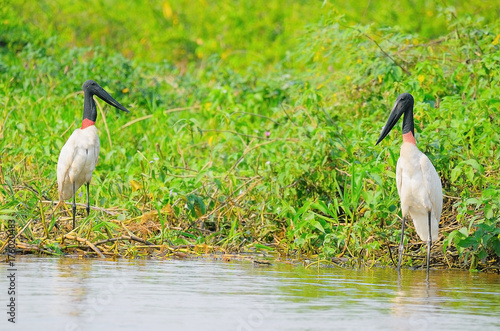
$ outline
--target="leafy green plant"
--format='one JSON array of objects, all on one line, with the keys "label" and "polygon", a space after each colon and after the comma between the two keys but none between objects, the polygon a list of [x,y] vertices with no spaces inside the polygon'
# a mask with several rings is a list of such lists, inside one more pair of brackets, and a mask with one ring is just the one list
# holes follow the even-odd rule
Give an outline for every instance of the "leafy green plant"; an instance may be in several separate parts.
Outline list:
[{"label": "leafy green plant", "polygon": [[[132,111],[125,117],[104,105],[96,123],[101,141],[100,159],[91,184],[91,203],[101,208],[87,216],[78,209],[79,235],[94,243],[132,235],[158,245],[199,245],[233,251],[257,248],[287,254],[305,254],[322,259],[345,257],[365,259],[369,264],[390,262],[388,248],[394,250],[399,241],[400,214],[394,173],[401,139],[386,139],[383,145],[373,146],[397,94],[410,91],[415,97],[416,138],[419,148],[429,156],[442,179],[445,198],[441,225],[443,255],[435,257],[453,266],[498,270],[499,148],[498,115],[500,75],[498,10],[479,0],[457,2],[454,8],[423,1],[403,2],[398,6],[419,19],[406,20],[391,4],[349,1],[333,5],[328,2],[287,4],[283,1],[223,3],[189,2],[127,3],[90,1],[71,3],[40,1],[26,9],[23,1],[12,0],[0,9],[3,32],[0,38],[0,210],[15,210],[17,228],[27,226],[19,240],[57,254],[82,248],[80,244],[60,244],[62,234],[67,232],[68,213],[62,209],[51,216],[52,201],[58,198],[55,171],[59,149],[81,121],[82,100],[81,83],[91,77]],[[126,258],[151,254],[130,242],[119,250],[115,241],[112,251]],[[421,254],[419,240],[410,225],[407,237],[415,254]],[[84,202],[85,196],[77,196],[77,202]],[[56,6],[62,15],[53,15]],[[122,29],[124,20],[131,29]]]}]

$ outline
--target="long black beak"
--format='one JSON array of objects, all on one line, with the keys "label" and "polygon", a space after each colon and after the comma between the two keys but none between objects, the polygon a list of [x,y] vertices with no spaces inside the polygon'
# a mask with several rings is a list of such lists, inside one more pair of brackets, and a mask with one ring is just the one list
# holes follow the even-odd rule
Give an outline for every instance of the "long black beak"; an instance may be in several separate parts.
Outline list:
[{"label": "long black beak", "polygon": [[387,121],[387,122],[383,128],[381,133],[376,143],[377,146],[389,133],[398,121],[404,112],[403,112],[399,106],[399,102],[396,102],[391,112]]},{"label": "long black beak", "polygon": [[118,102],[108,93],[101,87],[99,86],[96,90],[95,95],[102,99],[103,100],[110,105],[116,108],[126,112],[129,113],[129,110],[128,110],[122,105]]}]

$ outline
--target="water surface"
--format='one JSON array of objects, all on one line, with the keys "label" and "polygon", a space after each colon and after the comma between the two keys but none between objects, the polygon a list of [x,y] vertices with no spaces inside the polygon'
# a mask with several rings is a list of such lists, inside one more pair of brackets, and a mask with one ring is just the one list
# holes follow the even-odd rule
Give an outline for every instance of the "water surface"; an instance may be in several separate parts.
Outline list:
[{"label": "water surface", "polygon": [[[13,327],[7,320],[5,307],[0,322],[0,330],[248,330],[500,330],[500,276],[489,274],[471,274],[467,272],[432,270],[428,284],[424,271],[403,270],[400,283],[394,269],[348,270],[338,268],[310,269],[279,263],[268,266],[255,265],[249,261],[181,260],[126,260],[112,261],[93,259],[43,258],[21,256],[16,260],[18,293],[17,322]],[[8,285],[5,277],[1,277],[2,308],[7,302],[5,295]],[[8,266],[3,265],[4,275]]]}]

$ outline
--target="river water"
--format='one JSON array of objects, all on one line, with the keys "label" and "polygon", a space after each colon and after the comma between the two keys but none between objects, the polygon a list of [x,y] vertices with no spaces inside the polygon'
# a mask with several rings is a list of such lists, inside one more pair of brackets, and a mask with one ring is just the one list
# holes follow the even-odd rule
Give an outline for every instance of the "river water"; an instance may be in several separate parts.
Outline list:
[{"label": "river water", "polygon": [[[270,266],[256,265],[249,261],[191,260],[123,260],[113,261],[93,259],[17,257],[16,261],[16,325],[7,321],[7,290],[9,285],[5,276],[0,279],[1,307],[0,330],[269,330],[500,330],[500,276],[492,274],[474,274],[464,271],[432,270],[427,283],[424,271],[402,270],[400,282],[396,270],[382,268],[355,270],[336,268],[308,269],[277,262]],[[8,275],[4,264],[4,275]]]}]

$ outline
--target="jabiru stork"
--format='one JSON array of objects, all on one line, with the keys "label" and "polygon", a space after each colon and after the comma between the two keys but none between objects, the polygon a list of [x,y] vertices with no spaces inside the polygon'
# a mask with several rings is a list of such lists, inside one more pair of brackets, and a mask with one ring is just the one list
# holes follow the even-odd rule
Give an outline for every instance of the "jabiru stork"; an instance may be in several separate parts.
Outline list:
[{"label": "jabiru stork", "polygon": [[438,238],[439,221],[441,216],[443,200],[441,180],[428,157],[417,148],[414,133],[414,125],[413,114],[414,100],[412,94],[404,93],[398,96],[393,108],[376,144],[380,143],[388,134],[398,121],[400,117],[404,114],[402,130],[403,141],[396,169],[396,180],[398,193],[401,201],[402,217],[403,215],[399,251],[398,272],[400,271],[402,255],[404,247],[404,238],[405,222],[408,217],[412,219],[417,233],[422,241],[427,241],[427,276],[429,271],[431,243]]},{"label": "jabiru stork", "polygon": [[75,216],[76,212],[75,195],[77,190],[85,183],[87,191],[87,217],[90,211],[89,194],[89,184],[91,180],[93,172],[97,164],[100,147],[97,131],[95,124],[97,116],[97,111],[95,102],[93,96],[97,96],[109,104],[116,108],[129,113],[127,109],[115,100],[115,99],[93,80],[88,80],[83,84],[84,98],[84,105],[82,126],[73,132],[61,150],[57,165],[57,178],[60,203],[63,201],[73,197],[73,230],[75,227]]}]

